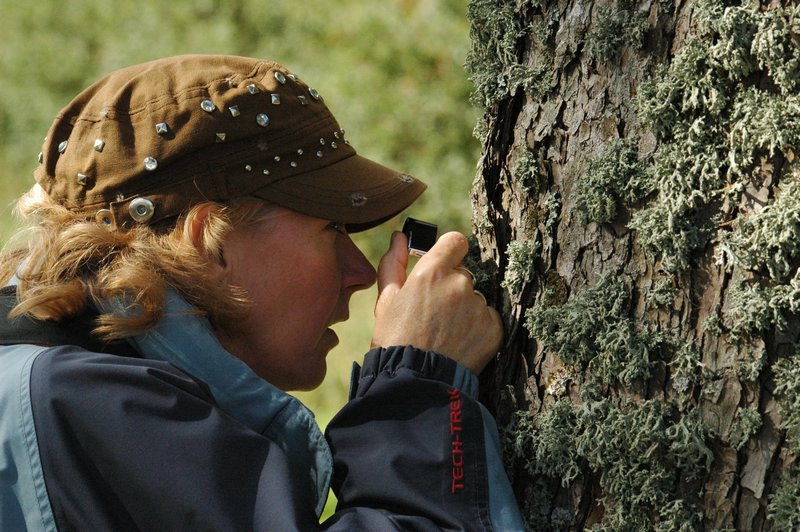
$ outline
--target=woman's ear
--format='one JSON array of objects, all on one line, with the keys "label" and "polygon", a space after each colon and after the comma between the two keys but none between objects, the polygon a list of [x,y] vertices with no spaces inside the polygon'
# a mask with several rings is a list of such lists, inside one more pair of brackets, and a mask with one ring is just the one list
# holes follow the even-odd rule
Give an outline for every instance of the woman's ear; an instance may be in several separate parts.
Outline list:
[{"label": "woman's ear", "polygon": [[188,222],[188,230],[191,241],[200,256],[208,257],[210,265],[225,268],[225,263],[222,249],[216,241],[210,237],[212,220],[213,216],[220,208],[218,204],[209,202],[201,205],[191,213]]}]

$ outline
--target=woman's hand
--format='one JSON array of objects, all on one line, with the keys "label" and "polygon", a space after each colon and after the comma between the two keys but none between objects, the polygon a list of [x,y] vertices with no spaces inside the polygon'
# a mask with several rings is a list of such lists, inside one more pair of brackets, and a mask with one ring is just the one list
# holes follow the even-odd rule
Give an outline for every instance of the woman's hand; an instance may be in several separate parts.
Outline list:
[{"label": "woman's hand", "polygon": [[377,275],[378,297],[375,309],[375,329],[371,346],[413,345],[418,348],[433,351],[456,360],[478,374],[500,349],[503,335],[502,323],[498,311],[487,306],[483,296],[474,291],[473,280],[468,272],[459,267],[468,250],[466,236],[456,232],[445,233],[418,262],[407,276],[408,257],[406,236],[398,232],[393,235],[389,249],[380,262]]}]

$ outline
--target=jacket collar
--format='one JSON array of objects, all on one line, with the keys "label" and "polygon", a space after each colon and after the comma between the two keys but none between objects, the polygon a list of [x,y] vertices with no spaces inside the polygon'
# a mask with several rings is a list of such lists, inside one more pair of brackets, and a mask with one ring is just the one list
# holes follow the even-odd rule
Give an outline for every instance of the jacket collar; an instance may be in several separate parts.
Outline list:
[{"label": "jacket collar", "polygon": [[44,346],[67,345],[76,345],[90,351],[116,354],[136,357],[140,356],[132,346],[124,341],[105,342],[93,334],[92,330],[96,327],[96,313],[89,309],[80,314],[58,322],[38,320],[26,315],[13,318],[9,317],[9,313],[18,303],[16,285],[10,285],[0,288],[0,345],[34,344]]},{"label": "jacket collar", "polygon": [[[164,317],[156,326],[130,340],[145,358],[167,361],[208,385],[220,408],[241,423],[267,437],[280,447],[289,459],[295,472],[307,471],[311,484],[315,489],[317,516],[321,514],[326,501],[332,473],[333,463],[331,451],[311,412],[300,401],[260,378],[243,362],[229,353],[220,345],[208,320],[174,291],[167,290]],[[113,311],[124,312],[124,305],[112,303]]]}]

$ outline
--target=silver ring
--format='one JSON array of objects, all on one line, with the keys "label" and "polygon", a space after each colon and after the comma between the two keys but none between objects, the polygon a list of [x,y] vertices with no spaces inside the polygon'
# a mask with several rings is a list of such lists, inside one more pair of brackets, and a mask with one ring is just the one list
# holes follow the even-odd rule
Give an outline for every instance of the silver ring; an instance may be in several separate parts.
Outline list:
[{"label": "silver ring", "polygon": [[483,301],[484,305],[487,305],[488,307],[488,303],[483,293],[477,290],[473,290],[473,291],[476,295],[480,296]]},{"label": "silver ring", "polygon": [[475,276],[470,270],[463,266],[458,266],[454,269],[457,271],[463,272],[469,277],[471,281],[473,286],[475,286],[476,282],[476,278]]}]

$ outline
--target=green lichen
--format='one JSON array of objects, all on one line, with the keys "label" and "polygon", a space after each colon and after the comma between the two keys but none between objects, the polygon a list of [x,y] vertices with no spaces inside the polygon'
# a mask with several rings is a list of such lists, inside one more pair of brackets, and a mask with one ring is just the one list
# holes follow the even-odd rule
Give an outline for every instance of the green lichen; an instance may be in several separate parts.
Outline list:
[{"label": "green lichen", "polygon": [[628,8],[619,9],[604,5],[596,6],[597,14],[593,22],[587,38],[587,47],[590,54],[604,63],[610,63],[616,60],[621,52],[622,48],[626,45],[636,50],[641,48],[644,36],[648,27],[646,17],[639,13],[633,12]]},{"label": "green lichen", "polygon": [[800,147],[800,94],[777,95],[752,87],[735,96],[732,102],[731,124],[728,135],[729,149],[728,162],[730,175],[747,177],[749,172],[755,165],[759,157],[773,157],[777,154],[783,154]]},{"label": "green lichen", "polygon": [[472,213],[473,223],[476,231],[480,233],[488,233],[492,231],[494,227],[490,219],[488,208],[484,205],[481,209],[473,208],[473,215]]},{"label": "green lichen", "polygon": [[776,385],[775,394],[780,397],[781,428],[785,431],[787,443],[791,451],[800,455],[800,348],[793,356],[779,360],[773,367]]},{"label": "green lichen", "polygon": [[[565,364],[583,371],[584,380],[580,385],[581,405],[574,405],[563,399],[537,416],[529,414],[523,444],[516,449],[519,457],[525,448],[530,452],[524,459],[529,472],[576,482],[572,477],[584,462],[595,475],[599,474],[603,496],[604,518],[598,530],[693,530],[702,520],[698,501],[686,499],[676,486],[702,478],[714,457],[707,443],[715,436],[700,419],[696,409],[680,409],[681,400],[674,404],[660,400],[624,399],[619,402],[603,395],[608,386],[622,385],[634,393],[650,377],[652,367],[662,363],[665,353],[673,353],[669,364],[673,387],[683,397],[690,397],[693,385],[701,381],[701,355],[689,344],[662,334],[640,329],[630,315],[630,293],[618,277],[609,276],[558,306],[535,305],[526,315],[526,324],[533,337]],[[550,456],[554,458],[544,466],[540,462]]]},{"label": "green lichen", "polygon": [[740,381],[756,383],[759,381],[762,371],[766,363],[766,354],[763,348],[754,348],[745,344],[740,346],[741,351],[734,368],[736,374]]},{"label": "green lichen", "polygon": [[654,283],[653,287],[648,294],[648,302],[652,305],[660,307],[665,307],[673,303],[675,298],[675,285],[673,279],[660,278]]},{"label": "green lichen", "polygon": [[518,88],[522,88],[529,97],[535,100],[543,99],[547,94],[551,87],[552,65],[551,67],[552,59],[548,56],[540,57],[540,61],[531,66],[525,65],[512,65],[508,70],[508,85],[512,88],[511,92]]},{"label": "green lichen", "polygon": [[[605,517],[598,530],[630,531],[656,528],[662,530],[691,530],[687,526],[696,527],[702,517],[694,501],[687,501],[681,492],[680,484],[702,477],[710,466],[711,452],[707,443],[713,436],[696,413],[682,414],[659,399],[640,402],[624,400],[618,405],[608,399],[597,397],[598,389],[582,394],[582,403],[577,405],[564,398],[558,400],[542,413],[518,412],[511,426],[505,433],[508,465],[513,468],[521,461],[528,473],[538,479],[541,491],[548,491],[542,477],[568,487],[588,471],[599,478]],[[564,508],[555,507],[548,492],[545,496],[529,497],[526,503],[527,524],[533,529],[560,529],[572,522],[572,515]]]},{"label": "green lichen", "polygon": [[575,197],[575,207],[579,211],[584,222],[607,223],[616,217],[619,203],[630,204],[641,200],[652,190],[644,165],[638,161],[638,139],[633,137],[626,139],[615,139],[601,157],[589,163],[586,173],[576,182]]},{"label": "green lichen", "polygon": [[658,203],[633,215],[629,227],[638,231],[637,238],[638,242],[652,254],[659,258],[661,267],[666,271],[673,273],[683,270],[689,266],[689,256],[695,250],[701,248],[710,236],[712,224],[706,223],[699,225],[693,224],[691,218],[682,216],[682,212],[674,212],[669,204]]},{"label": "green lichen", "polygon": [[561,204],[560,196],[557,189],[554,187],[545,195],[545,204],[547,212],[547,218],[545,222],[545,229],[549,231],[552,230],[559,219]]},{"label": "green lichen", "polygon": [[700,370],[702,366],[702,358],[700,353],[689,343],[683,342],[675,352],[668,365],[672,370],[671,376],[673,389],[681,394],[689,394],[693,386],[700,382]]},{"label": "green lichen", "polygon": [[538,7],[540,2],[536,1],[520,2],[509,0],[471,0],[468,5],[467,16],[470,23],[470,34],[472,45],[466,59],[465,66],[475,87],[471,100],[475,105],[487,108],[504,99],[515,94],[518,89],[522,89],[530,97],[536,99],[542,98],[550,91],[553,75],[552,56],[544,50],[531,55],[531,64],[524,64],[518,54],[518,41],[530,30],[529,26],[522,26],[518,12],[529,8]]},{"label": "green lichen", "polygon": [[732,424],[726,441],[736,450],[740,450],[747,442],[762,426],[762,417],[757,407],[751,407],[747,408],[742,408],[738,409]]},{"label": "green lichen", "polygon": [[768,507],[768,518],[773,524],[775,530],[796,530],[800,529],[800,473],[795,466],[783,472],[782,481],[775,493],[770,497],[770,501]]},{"label": "green lichen", "polygon": [[619,408],[607,400],[584,405],[581,409],[579,425],[582,429],[575,440],[579,456],[587,460],[590,468],[601,473],[600,484],[604,494],[602,501],[605,508],[604,520],[598,530],[633,531],[652,529],[653,524],[667,526],[680,522],[695,527],[699,524],[700,512],[685,499],[680,487],[683,483],[702,477],[712,462],[712,453],[707,443],[713,435],[695,413],[680,415],[669,405],[659,400],[650,400],[639,403],[625,400]]},{"label": "green lichen", "polygon": [[[774,201],[769,204],[759,213],[740,217],[739,230],[733,233],[726,239],[733,256],[733,262],[753,271],[766,273],[774,282],[785,283],[795,274],[800,256],[800,181],[794,179],[784,184]],[[797,109],[797,120],[800,125],[800,108]]]},{"label": "green lichen", "polygon": [[529,282],[535,270],[535,262],[541,245],[537,242],[513,241],[506,248],[507,264],[503,280],[500,285],[505,288],[513,295],[519,295],[522,291],[525,285]]},{"label": "green lichen", "polygon": [[557,9],[551,9],[548,13],[538,18],[534,19],[529,28],[529,32],[536,41],[542,45],[547,44],[554,36],[557,30],[559,18],[559,14]]},{"label": "green lichen", "polygon": [[800,272],[797,272],[789,284],[777,284],[767,281],[762,282],[741,280],[731,285],[726,295],[729,300],[729,308],[725,313],[725,319],[730,323],[729,327],[734,339],[743,336],[754,336],[772,330],[787,331],[789,326],[787,319],[790,315],[800,315]]},{"label": "green lichen", "polygon": [[639,116],[643,124],[655,134],[660,143],[650,162],[652,175],[658,185],[659,197],[646,208],[634,214],[630,226],[637,230],[640,243],[661,261],[667,271],[679,271],[688,267],[693,252],[704,247],[716,234],[723,219],[716,205],[726,200],[736,204],[743,193],[742,185],[751,181],[756,166],[762,165],[762,159],[779,162],[800,145],[797,95],[786,89],[795,87],[796,79],[791,73],[797,71],[800,45],[791,33],[797,26],[798,7],[774,9],[763,13],[750,4],[729,5],[719,0],[701,0],[695,6],[694,17],[697,23],[697,33],[689,38],[669,66],[642,85],[637,101]]},{"label": "green lichen", "polygon": [[702,323],[701,326],[704,332],[718,336],[723,332],[722,327],[722,322],[718,315],[712,315],[705,318]]},{"label": "green lichen", "polygon": [[538,479],[525,489],[525,499],[523,507],[523,516],[527,530],[545,530],[554,532],[567,531],[573,520],[573,514],[569,509],[555,505],[551,493],[543,479]]},{"label": "green lichen", "polygon": [[784,94],[795,93],[800,85],[800,50],[793,36],[800,35],[800,6],[795,5],[784,9],[767,11],[759,22],[758,27],[752,45],[752,51],[758,62],[759,68],[770,72],[772,79]]},{"label": "green lichen", "polygon": [[[781,359],[772,368],[776,382],[775,393],[779,400],[779,410],[781,417],[780,428],[784,430],[786,435],[786,443],[789,450],[796,455],[800,454],[800,347],[792,356]],[[780,485],[771,497],[768,507],[768,517],[774,524],[776,530],[795,530],[800,528],[800,472],[796,464],[782,471]]]},{"label": "green lichen", "polygon": [[521,185],[524,194],[531,196],[539,192],[540,188],[540,176],[541,176],[539,159],[533,151],[525,148],[519,156],[512,174],[515,182]]},{"label": "green lichen", "polygon": [[505,439],[506,445],[507,461],[512,463],[517,459],[524,459],[526,471],[531,475],[540,474],[560,480],[562,487],[567,487],[580,473],[577,451],[574,444],[574,439],[577,432],[577,418],[574,409],[568,400],[560,400],[555,402],[551,408],[539,414],[523,411],[517,412],[508,427]]},{"label": "green lichen", "polygon": [[661,345],[661,336],[650,332],[638,330],[636,323],[628,316],[629,306],[629,295],[623,283],[609,275],[601,280],[596,285],[558,307],[546,307],[540,302],[526,312],[526,327],[534,338],[543,343],[545,349],[555,352],[564,363],[586,372],[589,378],[607,384],[619,382],[631,387],[636,381],[649,378],[653,356]]},{"label": "green lichen", "polygon": [[726,295],[730,302],[730,308],[725,312],[726,319],[730,320],[730,330],[736,339],[741,335],[755,335],[768,330],[777,324],[780,329],[785,321],[780,313],[775,313],[774,308],[770,303],[771,298],[769,289],[765,289],[754,284],[749,284],[741,281],[731,285]]},{"label": "green lichen", "polygon": [[680,499],[676,499],[664,505],[659,511],[659,520],[655,525],[654,529],[658,532],[693,532],[697,531],[701,524],[703,515],[701,511],[689,507],[686,502]]},{"label": "green lichen", "polygon": [[466,60],[466,67],[475,86],[473,101],[476,105],[488,107],[506,97],[512,89],[509,79],[509,68],[518,64],[516,47],[518,39],[525,33],[516,16],[516,2],[512,0],[471,0],[468,6],[467,15],[470,25],[470,34],[472,46]]}]

